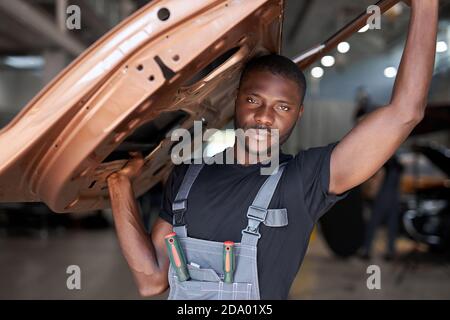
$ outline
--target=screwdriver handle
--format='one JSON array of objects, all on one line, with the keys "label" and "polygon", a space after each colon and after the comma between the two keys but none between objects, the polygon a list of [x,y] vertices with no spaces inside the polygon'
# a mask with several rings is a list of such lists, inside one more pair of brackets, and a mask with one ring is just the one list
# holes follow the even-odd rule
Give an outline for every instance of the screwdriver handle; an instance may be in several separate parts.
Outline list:
[{"label": "screwdriver handle", "polygon": [[177,274],[178,279],[180,282],[185,281],[191,279],[186,265],[186,260],[181,246],[175,232],[173,232],[165,236],[165,240],[170,261]]},{"label": "screwdriver handle", "polygon": [[234,279],[235,261],[234,246],[234,242],[230,241],[226,241],[224,242],[223,251],[223,260],[224,278],[224,282],[227,283],[233,283]]}]

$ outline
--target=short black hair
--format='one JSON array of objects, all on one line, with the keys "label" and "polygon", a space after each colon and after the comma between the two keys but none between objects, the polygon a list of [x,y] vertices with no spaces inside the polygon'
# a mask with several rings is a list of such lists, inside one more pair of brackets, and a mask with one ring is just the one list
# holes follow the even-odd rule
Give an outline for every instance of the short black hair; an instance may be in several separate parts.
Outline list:
[{"label": "short black hair", "polygon": [[293,81],[298,85],[300,93],[301,100],[301,104],[303,104],[307,86],[306,81],[304,74],[300,68],[290,59],[284,56],[276,54],[270,54],[252,58],[248,61],[244,67],[241,75],[240,84],[250,72],[256,70],[260,71],[265,70],[272,72],[273,74],[280,75],[289,79]]}]

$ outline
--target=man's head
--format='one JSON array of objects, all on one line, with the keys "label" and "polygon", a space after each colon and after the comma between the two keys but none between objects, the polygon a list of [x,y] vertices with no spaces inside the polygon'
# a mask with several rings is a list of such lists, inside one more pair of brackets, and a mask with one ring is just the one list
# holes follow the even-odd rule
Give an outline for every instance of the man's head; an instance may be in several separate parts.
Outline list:
[{"label": "man's head", "polygon": [[274,54],[251,59],[245,66],[241,76],[235,107],[235,114],[234,123],[236,129],[262,129],[249,136],[249,141],[245,145],[247,152],[256,153],[269,148],[277,142],[268,135],[266,130],[275,129],[279,130],[279,144],[284,143],[290,135],[297,121],[303,113],[303,102],[306,90],[306,81],[302,72],[295,63],[286,57]]}]

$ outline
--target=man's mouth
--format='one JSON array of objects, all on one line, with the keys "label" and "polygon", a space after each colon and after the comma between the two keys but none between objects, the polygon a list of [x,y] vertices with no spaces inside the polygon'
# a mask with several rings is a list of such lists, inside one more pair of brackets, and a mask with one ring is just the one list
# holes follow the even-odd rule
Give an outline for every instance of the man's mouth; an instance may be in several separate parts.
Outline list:
[{"label": "man's mouth", "polygon": [[255,140],[260,141],[264,141],[269,139],[270,135],[270,131],[267,129],[252,129],[254,128],[250,129],[250,133],[249,137]]}]

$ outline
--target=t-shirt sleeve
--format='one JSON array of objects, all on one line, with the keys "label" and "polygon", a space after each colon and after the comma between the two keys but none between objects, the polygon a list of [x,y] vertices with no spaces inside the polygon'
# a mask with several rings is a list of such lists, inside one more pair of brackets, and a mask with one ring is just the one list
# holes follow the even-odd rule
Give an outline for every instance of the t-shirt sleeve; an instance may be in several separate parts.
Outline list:
[{"label": "t-shirt sleeve", "polygon": [[302,180],[305,205],[312,220],[316,222],[338,201],[346,197],[349,191],[338,195],[328,193],[330,178],[330,164],[331,154],[338,141],[325,146],[312,148],[302,151],[296,155],[296,164],[301,174]]},{"label": "t-shirt sleeve", "polygon": [[174,167],[169,175],[168,179],[166,181],[163,191],[163,196],[159,216],[164,220],[171,224],[173,223],[173,217],[172,204],[175,198],[185,173],[187,169],[187,166],[182,164],[183,165],[178,165]]}]

